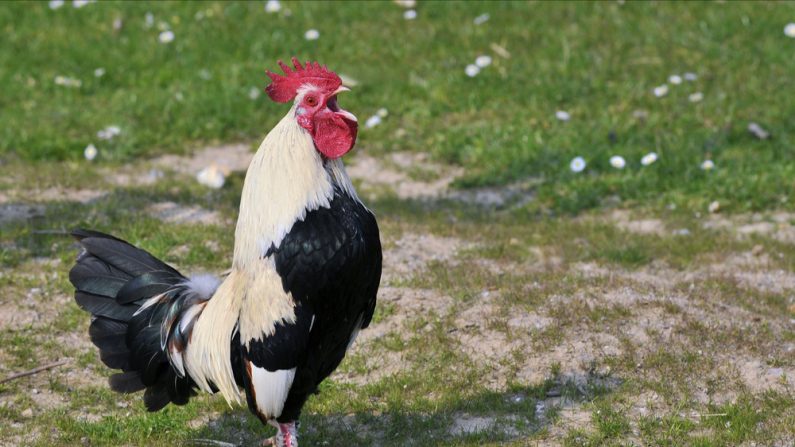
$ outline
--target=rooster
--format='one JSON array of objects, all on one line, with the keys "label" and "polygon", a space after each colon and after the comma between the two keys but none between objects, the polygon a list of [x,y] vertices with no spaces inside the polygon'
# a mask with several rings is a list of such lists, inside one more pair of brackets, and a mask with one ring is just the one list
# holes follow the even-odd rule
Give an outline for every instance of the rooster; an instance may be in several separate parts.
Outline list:
[{"label": "rooster", "polygon": [[272,81],[265,90],[274,102],[294,102],[289,111],[266,136],[248,168],[242,192],[231,271],[223,280],[209,275],[186,276],[146,252],[112,236],[86,229],[72,232],[82,248],[70,275],[78,305],[92,315],[89,336],[99,350],[101,359],[109,368],[122,370],[109,378],[109,386],[123,394],[145,390],[143,400],[148,411],[157,411],[169,404],[183,405],[198,391],[221,394],[229,404],[246,402],[251,413],[278,430],[262,444],[283,447],[297,447],[297,421],[307,399],[338,366],[361,329],[367,327],[373,315],[381,273],[382,253],[376,217],[359,200],[340,158],[354,147],[357,135],[357,118],[340,107],[336,95],[347,90],[338,75],[315,62],[303,65],[294,57],[292,67],[278,61],[285,75],[266,72]]}]

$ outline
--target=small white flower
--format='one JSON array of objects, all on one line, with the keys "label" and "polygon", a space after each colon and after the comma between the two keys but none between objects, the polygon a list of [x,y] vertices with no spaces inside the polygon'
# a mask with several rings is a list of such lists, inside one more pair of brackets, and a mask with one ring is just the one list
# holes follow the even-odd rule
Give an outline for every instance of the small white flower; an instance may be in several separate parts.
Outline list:
[{"label": "small white flower", "polygon": [[225,184],[225,176],[221,169],[213,164],[202,169],[197,175],[197,181],[203,185],[215,189],[219,189]]},{"label": "small white flower", "polygon": [[86,0],[73,0],[73,7],[78,9],[83,7],[90,3],[90,1]]},{"label": "small white flower", "polygon": [[696,103],[702,101],[703,99],[703,94],[700,92],[696,92],[691,94],[690,94],[688,98],[690,102]]},{"label": "small white flower", "polygon": [[417,18],[417,14],[416,10],[412,9],[409,9],[404,12],[403,16],[405,20],[413,20]]},{"label": "small white flower", "polygon": [[688,72],[683,75],[685,81],[692,81],[690,82],[697,80],[698,78],[697,74],[690,72]]},{"label": "small white flower", "polygon": [[256,100],[261,94],[260,89],[256,87],[251,87],[248,93],[248,97],[252,100]]},{"label": "small white flower", "polygon": [[158,39],[161,43],[166,44],[171,42],[174,40],[175,36],[173,32],[169,30],[165,30],[167,31],[163,31],[159,34]]},{"label": "small white flower", "polygon": [[65,4],[64,0],[53,0],[49,1],[49,8],[53,10],[56,10],[60,8]]},{"label": "small white flower", "polygon": [[74,88],[78,88],[82,86],[82,81],[78,79],[59,75],[54,78],[54,83],[61,86]]},{"label": "small white flower", "polygon": [[213,77],[212,76],[211,72],[207,69],[201,69],[199,72],[199,77],[204,80],[209,80]]},{"label": "small white flower", "polygon": [[658,86],[653,89],[653,93],[657,98],[667,95],[668,91],[668,86],[665,84],[661,84],[663,85]]},{"label": "small white flower", "polygon": [[409,9],[414,8],[416,5],[416,0],[395,0],[395,3],[399,6]]},{"label": "small white flower", "polygon": [[265,11],[270,14],[279,12],[281,9],[281,3],[277,0],[268,0],[265,5]]},{"label": "small white flower", "polygon": [[184,96],[182,92],[178,91],[174,94],[175,99],[179,102],[181,102],[184,100]]},{"label": "small white flower", "polygon": [[372,128],[378,126],[382,121],[382,117],[376,114],[368,118],[365,123],[365,128]]},{"label": "small white flower", "polygon": [[682,83],[682,77],[677,74],[676,74],[669,76],[669,82],[674,85],[678,85]]},{"label": "small white flower", "polygon": [[558,120],[563,121],[569,121],[570,119],[570,115],[567,111],[559,110],[560,111],[556,111],[555,115]]},{"label": "small white flower", "polygon": [[708,207],[708,211],[711,213],[717,213],[720,209],[720,204],[718,201],[714,201],[710,203]]},{"label": "small white flower", "polygon": [[150,28],[154,26],[154,17],[152,13],[151,12],[147,12],[145,16],[145,26],[146,28]]},{"label": "small white flower", "polygon": [[715,166],[713,161],[709,159],[707,159],[702,162],[700,166],[702,170],[708,171],[713,169]]},{"label": "small white flower", "polygon": [[121,133],[120,127],[115,125],[111,125],[97,132],[97,137],[104,140],[109,140],[113,138]]},{"label": "small white flower", "polygon": [[84,150],[84,156],[86,160],[90,161],[94,160],[98,153],[97,149],[93,144],[89,144]]},{"label": "small white flower", "polygon": [[617,156],[612,156],[610,159],[610,165],[617,169],[622,169],[626,166],[626,162],[624,158],[621,156],[619,156],[615,155]]},{"label": "small white flower", "polygon": [[586,162],[582,157],[578,156],[573,159],[570,163],[570,168],[572,172],[578,173],[582,171],[586,168]]},{"label": "small white flower", "polygon": [[465,71],[466,75],[470,77],[474,77],[478,75],[480,71],[480,69],[477,65],[473,64],[470,64],[466,66]]},{"label": "small white flower", "polygon": [[641,162],[642,166],[647,166],[652,164],[657,161],[658,157],[658,155],[654,152],[650,152],[642,157]]},{"label": "small white flower", "polygon": [[784,34],[788,37],[793,38],[795,38],[795,23],[790,23],[785,26],[784,30]]},{"label": "small white flower", "polygon": [[376,113],[376,115],[382,117],[380,118],[384,118],[388,116],[388,110],[385,108],[380,108]]},{"label": "small white flower", "polygon": [[119,17],[118,17],[113,20],[112,25],[114,31],[118,31],[122,29],[124,21]]},{"label": "small white flower", "polygon": [[475,63],[479,68],[484,68],[492,64],[492,59],[490,56],[486,55],[481,55],[476,58]]},{"label": "small white flower", "polygon": [[306,40],[310,40],[311,41],[316,40],[319,38],[320,34],[318,30],[314,29],[311,29],[306,31],[304,36]]},{"label": "small white flower", "polygon": [[473,23],[476,25],[480,25],[486,22],[490,19],[490,15],[487,13],[485,13],[478,16],[473,19]]},{"label": "small white flower", "polygon": [[98,78],[104,76],[105,72],[106,72],[104,68],[100,67],[101,68],[96,68],[94,71],[94,76]]}]

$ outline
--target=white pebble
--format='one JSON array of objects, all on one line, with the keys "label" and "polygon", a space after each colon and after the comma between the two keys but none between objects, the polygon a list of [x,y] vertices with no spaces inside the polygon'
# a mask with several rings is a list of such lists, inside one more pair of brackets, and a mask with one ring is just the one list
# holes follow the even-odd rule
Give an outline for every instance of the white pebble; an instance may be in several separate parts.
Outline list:
[{"label": "white pebble", "polygon": [[377,126],[382,123],[382,117],[376,114],[368,118],[365,123],[365,128],[372,128]]},{"label": "white pebble", "polygon": [[703,94],[700,92],[696,92],[691,94],[688,96],[689,101],[695,103],[699,102],[703,100]]},{"label": "white pebble", "polygon": [[481,55],[476,58],[475,63],[479,68],[484,68],[488,66],[492,63],[492,59],[490,56],[486,55]]},{"label": "white pebble", "polygon": [[49,8],[53,10],[55,10],[61,8],[64,4],[64,0],[53,0],[49,1]]},{"label": "white pebble", "polygon": [[225,181],[225,176],[223,172],[217,166],[213,164],[201,170],[197,175],[197,181],[201,184],[209,187],[215,189],[219,189],[224,185]]},{"label": "white pebble", "polygon": [[279,12],[281,9],[281,3],[277,0],[268,0],[265,5],[265,11],[270,14]]},{"label": "white pebble", "polygon": [[174,40],[175,36],[173,32],[169,30],[165,30],[167,31],[163,31],[159,34],[158,38],[160,42],[166,44],[171,42]]},{"label": "white pebble", "polygon": [[556,111],[555,115],[558,120],[566,122],[565,121],[570,121],[570,115],[569,113],[565,111],[559,110],[560,111]]},{"label": "white pebble", "polygon": [[490,19],[490,15],[486,13],[485,13],[478,16],[474,19],[473,18],[473,23],[476,25],[480,25],[486,22]]},{"label": "white pebble", "polygon": [[101,68],[96,68],[94,71],[94,76],[98,78],[103,77],[106,71],[104,70],[106,69],[99,67]]},{"label": "white pebble", "polygon": [[319,38],[320,34],[318,30],[314,29],[311,29],[306,31],[304,36],[306,40],[310,40],[311,41],[316,40]]},{"label": "white pebble", "polygon": [[641,162],[642,166],[647,166],[652,164],[657,161],[658,157],[658,155],[654,152],[650,152],[642,157]]},{"label": "white pebble", "polygon": [[610,159],[610,163],[614,168],[619,169],[623,169],[626,165],[625,159],[621,156],[612,156]]},{"label": "white pebble", "polygon": [[403,16],[405,20],[413,20],[417,18],[417,14],[416,10],[410,9],[404,12]]},{"label": "white pebble", "polygon": [[785,26],[784,30],[784,34],[788,37],[793,38],[795,38],[795,23],[790,23]]},{"label": "white pebble", "polygon": [[465,69],[465,71],[466,75],[470,77],[474,77],[478,75],[480,71],[480,69],[477,65],[473,64],[469,64]]},{"label": "white pebble", "polygon": [[668,91],[668,86],[665,84],[658,86],[653,89],[653,93],[657,98],[667,95]]},{"label": "white pebble", "polygon": [[700,168],[701,166],[701,169],[707,171],[712,170],[715,166],[713,161],[709,159],[702,161]]},{"label": "white pebble", "polygon": [[682,77],[676,74],[669,76],[669,79],[668,79],[671,84],[678,85],[682,83]]},{"label": "white pebble", "polygon": [[573,159],[570,163],[570,170],[573,172],[578,173],[582,171],[586,168],[587,163],[585,161],[582,157],[578,156]]},{"label": "white pebble", "polygon": [[93,144],[89,144],[84,150],[84,156],[86,160],[91,161],[95,159],[98,153],[97,149]]},{"label": "white pebble", "polygon": [[261,93],[259,88],[255,87],[251,87],[248,93],[248,95],[249,99],[254,100],[255,100],[259,97]]}]

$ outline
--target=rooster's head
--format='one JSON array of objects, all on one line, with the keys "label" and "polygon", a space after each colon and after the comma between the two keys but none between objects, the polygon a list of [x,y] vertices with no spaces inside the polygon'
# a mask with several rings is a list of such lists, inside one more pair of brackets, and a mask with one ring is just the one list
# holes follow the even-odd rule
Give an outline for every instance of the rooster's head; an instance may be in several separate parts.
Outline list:
[{"label": "rooster's head", "polygon": [[294,99],[297,123],[309,132],[318,151],[326,157],[332,159],[340,157],[353,148],[356,139],[358,126],[356,116],[340,108],[337,101],[337,94],[349,89],[342,86],[340,76],[315,62],[303,65],[293,56],[292,61],[294,69],[281,61],[277,62],[284,72],[284,76],[267,71],[267,75],[272,79],[272,83],[265,89],[272,100],[283,103]]}]

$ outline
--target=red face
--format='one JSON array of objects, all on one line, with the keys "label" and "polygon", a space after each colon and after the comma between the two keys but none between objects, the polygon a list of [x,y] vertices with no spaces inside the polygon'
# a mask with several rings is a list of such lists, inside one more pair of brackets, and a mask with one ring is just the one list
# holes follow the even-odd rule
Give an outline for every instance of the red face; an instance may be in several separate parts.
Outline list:
[{"label": "red face", "polygon": [[325,92],[315,89],[308,90],[300,100],[296,110],[297,122],[311,134],[317,150],[326,157],[332,159],[339,158],[353,148],[357,135],[358,125],[356,117],[352,114],[340,108],[337,102],[337,94],[341,91],[347,91],[345,87],[341,87],[333,92]]}]

